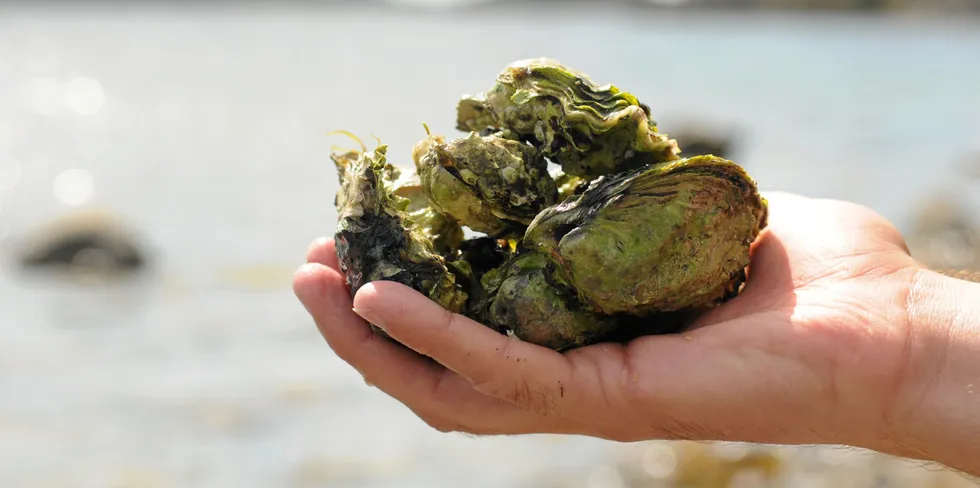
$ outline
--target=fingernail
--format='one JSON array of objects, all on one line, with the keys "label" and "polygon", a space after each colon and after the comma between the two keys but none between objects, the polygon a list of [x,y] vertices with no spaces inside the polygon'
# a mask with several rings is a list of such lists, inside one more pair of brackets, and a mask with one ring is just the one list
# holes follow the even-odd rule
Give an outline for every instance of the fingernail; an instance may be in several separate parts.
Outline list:
[{"label": "fingernail", "polygon": [[352,308],[352,310],[366,321],[371,324],[386,332],[387,332],[385,326],[374,313],[370,310],[361,308]]}]

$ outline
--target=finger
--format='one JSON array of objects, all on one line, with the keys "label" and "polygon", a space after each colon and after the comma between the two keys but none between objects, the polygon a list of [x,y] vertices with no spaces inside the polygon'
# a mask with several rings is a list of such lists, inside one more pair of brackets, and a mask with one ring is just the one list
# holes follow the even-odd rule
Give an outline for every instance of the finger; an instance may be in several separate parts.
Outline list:
[{"label": "finger", "polygon": [[361,287],[354,299],[355,309],[361,316],[382,328],[396,340],[423,355],[428,356],[468,380],[477,391],[505,400],[524,411],[535,412],[542,416],[575,417],[577,408],[585,407],[585,398],[571,378],[572,373],[571,364],[566,357],[552,350],[506,336],[461,315],[451,313],[411,288],[394,282],[375,282]]},{"label": "finger", "polygon": [[327,237],[320,237],[312,242],[307,251],[306,260],[307,263],[317,263],[339,271],[340,269],[336,252],[335,242],[333,238]]},{"label": "finger", "polygon": [[353,313],[350,298],[341,275],[334,270],[318,264],[309,264],[300,268],[295,277],[294,288],[297,296],[312,316],[320,332],[337,355],[357,369],[367,381],[407,406],[429,424],[442,431],[459,431],[480,434],[559,433],[569,430],[554,419],[542,419],[527,412],[520,411],[500,400],[482,394],[472,389],[468,382],[412,351],[374,333],[363,319]]}]

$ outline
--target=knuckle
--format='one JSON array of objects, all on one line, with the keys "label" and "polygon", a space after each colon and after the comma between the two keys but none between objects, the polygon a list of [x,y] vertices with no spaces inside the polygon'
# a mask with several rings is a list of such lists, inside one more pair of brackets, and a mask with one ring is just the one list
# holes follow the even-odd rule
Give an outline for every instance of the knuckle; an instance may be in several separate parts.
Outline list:
[{"label": "knuckle", "polygon": [[551,416],[555,409],[553,395],[548,389],[540,386],[536,386],[525,380],[521,379],[514,382],[514,385],[506,399],[518,409],[527,412],[531,412],[543,417]]}]

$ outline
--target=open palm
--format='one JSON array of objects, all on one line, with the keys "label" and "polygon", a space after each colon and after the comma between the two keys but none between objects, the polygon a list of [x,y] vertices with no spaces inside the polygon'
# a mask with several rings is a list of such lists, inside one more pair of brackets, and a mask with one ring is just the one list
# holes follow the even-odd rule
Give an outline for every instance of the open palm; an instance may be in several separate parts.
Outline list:
[{"label": "open palm", "polygon": [[[501,335],[467,318],[449,313],[416,291],[391,281],[366,284],[353,300],[338,268],[332,239],[314,242],[304,266],[295,274],[294,289],[332,349],[374,385],[400,401],[437,430],[487,434],[562,433],[587,435],[623,441],[650,439],[730,440],[775,443],[835,443],[866,444],[869,438],[892,435],[887,431],[901,412],[896,408],[903,368],[908,367],[911,336],[907,305],[919,264],[911,258],[898,231],[874,212],[854,204],[770,193],[770,224],[753,246],[747,286],[738,297],[699,319],[690,330],[674,335],[641,337],[627,344],[598,344],[561,353]],[[372,332],[364,318],[382,327],[403,347]]]}]

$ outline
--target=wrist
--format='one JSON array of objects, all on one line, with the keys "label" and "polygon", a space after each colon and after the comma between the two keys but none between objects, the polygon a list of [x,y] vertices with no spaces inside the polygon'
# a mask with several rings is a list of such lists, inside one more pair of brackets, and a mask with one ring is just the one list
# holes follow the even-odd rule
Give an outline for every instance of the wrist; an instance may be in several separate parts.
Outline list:
[{"label": "wrist", "polygon": [[886,418],[886,430],[879,440],[886,444],[884,451],[904,457],[936,461],[958,469],[975,472],[979,469],[976,453],[980,451],[980,284],[953,278],[922,268],[912,281],[907,302],[909,322],[908,359],[898,394]]}]

